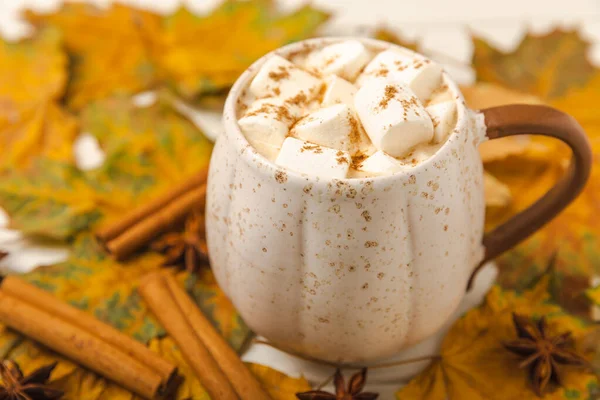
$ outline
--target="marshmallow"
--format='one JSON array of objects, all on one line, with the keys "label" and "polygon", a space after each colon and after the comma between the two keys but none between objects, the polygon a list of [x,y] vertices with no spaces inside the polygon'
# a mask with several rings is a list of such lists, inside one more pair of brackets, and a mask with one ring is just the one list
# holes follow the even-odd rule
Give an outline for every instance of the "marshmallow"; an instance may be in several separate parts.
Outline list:
[{"label": "marshmallow", "polygon": [[321,105],[324,106],[328,106],[340,103],[347,105],[353,109],[354,107],[354,96],[357,90],[357,88],[351,83],[340,77],[333,75],[325,80],[326,89],[324,93]]},{"label": "marshmallow", "polygon": [[353,81],[364,66],[369,62],[371,55],[367,49],[361,42],[354,40],[348,40],[338,43],[332,44],[312,53],[307,57],[306,64],[306,68],[316,71],[324,75],[329,75],[333,74],[338,75],[348,80]]},{"label": "marshmallow", "polygon": [[415,93],[421,102],[426,102],[432,94],[441,84],[443,71],[441,66],[427,59],[416,57],[410,59],[392,50],[387,50],[378,54],[365,68],[363,72],[357,79],[357,84],[360,86],[373,79],[384,78],[395,80],[405,84]]},{"label": "marshmallow", "polygon": [[352,110],[346,104],[337,104],[324,108],[322,108],[305,116],[292,128],[290,134],[295,137],[320,145],[346,151],[353,155],[357,151],[360,144],[367,139],[363,132],[361,127]]},{"label": "marshmallow", "polygon": [[368,135],[375,147],[395,157],[404,156],[410,149],[419,144],[429,142],[433,136],[433,125],[431,119],[413,92],[407,87],[398,83],[387,82],[379,79],[369,81],[360,88],[355,96],[355,105],[356,111]]},{"label": "marshmallow", "polygon": [[425,109],[431,117],[434,129],[433,142],[436,143],[440,143],[444,141],[456,124],[456,103],[453,101],[448,101],[429,106]]},{"label": "marshmallow", "polygon": [[358,169],[361,171],[367,172],[371,174],[391,174],[403,168],[403,164],[401,162],[382,151],[377,151],[377,152],[365,159],[360,165]]},{"label": "marshmallow", "polygon": [[269,154],[273,155],[282,144],[289,131],[289,127],[300,115],[301,111],[299,107],[284,103],[283,100],[276,98],[263,98],[255,101],[238,122],[239,127],[244,134],[250,144],[254,147],[262,154],[263,150]]},{"label": "marshmallow", "polygon": [[444,85],[433,92],[429,99],[426,103],[422,103],[426,106],[426,108],[433,105],[449,101],[453,101],[454,99],[452,92]]},{"label": "marshmallow", "polygon": [[321,80],[298,67],[289,61],[279,56],[274,55],[265,62],[252,81],[249,87],[251,93],[258,98],[274,96],[287,100],[295,98],[302,93],[307,98],[299,99],[296,103],[308,101],[317,94],[322,85]]},{"label": "marshmallow", "polygon": [[288,136],[285,140],[275,161],[276,164],[294,171],[311,175],[321,176],[327,178],[346,178],[351,161],[350,155],[347,152],[313,144],[294,138]]}]

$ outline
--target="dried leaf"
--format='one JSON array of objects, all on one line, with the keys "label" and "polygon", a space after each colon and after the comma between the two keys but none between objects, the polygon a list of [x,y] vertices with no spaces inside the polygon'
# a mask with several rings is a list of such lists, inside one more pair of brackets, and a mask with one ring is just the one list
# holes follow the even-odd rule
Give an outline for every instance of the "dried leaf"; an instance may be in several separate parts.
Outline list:
[{"label": "dried leaf", "polygon": [[160,24],[160,16],[117,3],[106,9],[81,3],[67,3],[57,12],[50,14],[40,14],[30,11],[25,12],[26,19],[37,27],[51,26],[63,33],[66,48],[73,62],[67,94],[67,100],[70,107],[80,110],[87,102],[115,94],[132,94],[146,89],[156,81],[155,68],[151,61],[151,48],[156,41]]},{"label": "dried leaf", "polygon": [[0,180],[0,206],[9,214],[11,227],[18,229],[27,234],[40,235],[61,240],[68,239],[101,218],[96,193],[86,180],[86,174],[70,164],[61,162],[45,160],[39,160],[25,171],[9,170],[3,174]]},{"label": "dried leaf", "polygon": [[208,166],[212,145],[196,127],[175,110],[170,96],[162,92],[152,106],[142,108],[137,107],[127,98],[117,97],[90,104],[81,112],[82,128],[96,137],[108,156],[106,164],[96,178],[101,188],[111,187],[111,197],[118,193],[118,205],[113,201],[111,207],[105,209],[108,218],[119,218],[121,213],[169,189],[173,182],[179,182]]},{"label": "dried leaf", "polygon": [[[577,32],[556,31],[541,37],[527,36],[514,53],[505,54],[476,39],[474,57],[479,80],[500,84],[519,90],[526,90],[548,104],[570,113],[582,124],[590,139],[595,155],[600,151],[600,117],[594,107],[600,100],[600,71],[592,66],[586,57],[588,45]],[[501,270],[498,281],[506,287],[521,289],[539,277],[550,254],[559,249],[553,298],[573,312],[583,313],[583,293],[591,275],[598,272],[600,253],[598,249],[599,232],[596,217],[600,211],[598,158],[594,157],[591,179],[582,195],[553,221],[526,241],[497,259]],[[514,198],[511,206],[498,213],[491,214],[485,223],[491,228],[533,203],[564,175],[570,156],[570,150],[559,141],[533,136],[530,144],[524,152],[513,152],[503,158],[498,157],[486,163],[486,170],[510,188]],[[471,104],[481,107],[488,106],[494,97],[489,94],[474,100],[471,96]],[[497,102],[513,102],[514,99],[498,97]],[[489,146],[493,146],[495,141],[491,141]]]},{"label": "dried leaf", "polygon": [[409,49],[417,52],[420,44],[416,41],[412,41],[405,39],[393,30],[385,27],[381,27],[375,31],[374,35],[373,35],[375,39],[386,41]]},{"label": "dried leaf", "polygon": [[[103,252],[90,234],[81,234],[73,244],[73,253],[67,261],[54,265],[40,268],[22,277],[40,287],[53,293],[64,301],[89,312],[95,316],[144,343],[164,333],[164,331],[146,307],[136,290],[140,278],[150,272],[159,268],[162,257],[153,253],[145,253],[126,262],[116,262]],[[204,270],[199,276],[185,272],[178,273],[178,279],[186,282],[186,288],[206,315],[234,348],[238,349],[244,341],[249,331],[229,301],[218,287],[210,270]]]},{"label": "dried leaf", "polygon": [[311,36],[320,25],[327,20],[328,14],[306,5],[289,15],[279,15],[272,0],[254,0],[248,1],[226,0],[215,10],[207,16],[197,16],[183,8],[166,18],[159,48],[156,54],[157,63],[168,82],[186,99],[191,99],[203,94],[217,92],[232,85],[235,80],[250,64],[264,54],[285,44]]},{"label": "dried leaf", "polygon": [[[45,102],[59,99],[63,94],[67,78],[66,74],[67,58],[61,48],[61,35],[56,29],[45,29],[37,34],[34,38],[15,43],[9,43],[0,39],[0,69],[2,76],[0,80],[0,127],[10,123],[15,123],[23,120],[22,112],[27,112]],[[0,139],[5,135],[1,132]],[[7,140],[3,137],[0,141]]]},{"label": "dried leaf", "polygon": [[14,122],[0,122],[0,151],[4,156],[0,163],[0,169],[12,169],[29,167],[35,158],[41,156],[53,160],[71,162],[73,158],[72,145],[78,133],[76,120],[70,115],[52,102],[43,101],[36,106],[21,112],[19,120]]},{"label": "dried leaf", "polygon": [[[506,399],[531,399],[536,398],[530,387],[527,373],[518,367],[519,358],[504,349],[502,343],[514,338],[514,328],[512,324],[512,312],[535,316],[547,315],[550,332],[572,331],[576,344],[593,329],[567,313],[558,306],[548,301],[548,278],[542,280],[534,288],[521,294],[510,291],[504,291],[496,286],[488,294],[482,306],[470,311],[454,324],[444,339],[439,359],[433,361],[431,365],[397,393],[397,399],[479,399],[483,400]],[[592,392],[599,389],[597,378],[590,372],[579,369],[564,369],[562,378],[564,386],[545,396],[544,399],[557,399],[590,398]]]},{"label": "dried leaf", "polygon": [[491,46],[483,39],[473,37],[474,52],[472,62],[477,74],[478,81],[495,83],[547,99],[557,98],[564,95],[573,88],[585,86],[595,73],[595,69],[586,57],[591,43],[583,39],[577,31],[555,30],[545,35],[538,35],[527,34],[517,48],[512,52],[505,53]]},{"label": "dried leaf", "polygon": [[295,399],[295,393],[306,391],[311,389],[310,385],[304,377],[296,378],[291,378],[280,372],[263,365],[249,363],[247,364],[251,371],[258,379],[262,386],[266,389],[273,400],[288,400]]},{"label": "dried leaf", "polygon": [[89,105],[83,112],[82,125],[85,130],[97,136],[106,153],[105,163],[97,170],[85,172],[79,170],[73,164],[48,159],[38,160],[29,168],[23,171],[11,170],[5,172],[0,181],[0,205],[9,213],[12,226],[26,233],[40,235],[62,240],[68,239],[104,218],[117,218],[132,207],[164,191],[174,182],[178,182],[207,166],[212,145],[193,125],[179,114],[168,101],[160,101],[148,108],[135,108],[129,99],[113,98]]},{"label": "dried leaf", "polygon": [[[544,261],[556,248],[560,249],[557,270],[568,276],[590,277],[593,273],[597,273],[600,262],[600,252],[598,248],[600,231],[595,217],[600,213],[600,182],[599,159],[595,156],[589,183],[580,197],[553,221],[520,246],[499,259],[503,272],[500,277],[501,282],[512,287],[524,281],[522,271],[524,264],[530,269],[541,271]],[[569,157],[569,152],[564,145],[558,146],[554,144],[555,150],[549,152],[545,158],[541,152],[536,158],[528,152],[521,157],[509,158],[506,162],[490,163],[485,167],[497,178],[510,187],[513,194],[513,207],[499,221],[526,207],[538,198],[565,173]],[[565,98],[556,100],[552,104],[574,115],[583,126],[589,136],[595,154],[600,153],[600,116],[593,114],[592,105],[600,101],[600,72],[584,90],[572,89]],[[567,292],[568,297],[578,296],[579,293]]]}]

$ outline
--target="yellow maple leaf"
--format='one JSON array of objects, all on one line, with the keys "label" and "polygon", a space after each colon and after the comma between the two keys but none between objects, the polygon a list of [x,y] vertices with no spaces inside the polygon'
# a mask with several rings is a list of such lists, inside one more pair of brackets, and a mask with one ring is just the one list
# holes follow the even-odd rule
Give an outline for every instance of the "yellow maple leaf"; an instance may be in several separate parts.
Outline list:
[{"label": "yellow maple leaf", "polygon": [[[470,311],[453,325],[443,341],[439,358],[397,393],[398,400],[413,399],[435,400],[442,399],[480,400],[533,399],[537,398],[530,385],[527,371],[518,367],[520,360],[517,356],[505,349],[502,343],[516,338],[516,333],[512,321],[512,312],[534,317],[547,316],[550,334],[571,331],[577,343],[583,339],[591,329],[553,303],[548,302],[548,278],[543,278],[534,288],[522,294],[503,290],[496,286],[488,294],[482,306]],[[557,399],[589,398],[593,390],[598,390],[598,380],[589,370],[573,368],[561,369],[564,386],[545,396],[546,400]]]},{"label": "yellow maple leaf", "polygon": [[296,398],[295,394],[311,390],[311,387],[304,377],[294,378],[288,376],[280,372],[263,365],[251,363],[247,363],[248,366],[252,372],[266,389],[273,400],[291,400]]},{"label": "yellow maple leaf", "polygon": [[478,81],[497,83],[507,87],[535,95],[545,99],[555,98],[561,96],[574,87],[584,87],[596,71],[587,58],[589,43],[583,39],[576,30],[571,31],[555,30],[547,34],[541,35],[527,34],[516,49],[511,52],[503,52],[489,45],[485,40],[475,37],[473,39],[474,50],[472,62],[477,74]]},{"label": "yellow maple leaf", "polygon": [[226,0],[215,10],[207,16],[197,16],[183,8],[165,19],[160,44],[157,48],[156,59],[163,75],[182,96],[189,99],[202,94],[215,92],[229,87],[242,72],[254,61],[266,53],[290,42],[302,39],[313,34],[317,27],[328,19],[328,15],[307,5],[288,15],[282,16],[277,13],[274,2],[270,0],[254,0],[248,1]]},{"label": "yellow maple leaf", "polygon": [[71,56],[73,64],[67,94],[67,100],[70,107],[78,110],[90,101],[102,98],[112,94],[130,94],[146,89],[155,82],[155,70],[150,57],[152,43],[156,41],[160,20],[159,16],[149,12],[118,4],[105,9],[82,3],[66,3],[57,13],[47,14],[40,14],[27,10],[25,14],[27,20],[37,27],[51,26],[63,33],[65,46]]},{"label": "yellow maple leaf", "polygon": [[[598,251],[599,231],[596,217],[600,212],[600,164],[600,116],[594,106],[600,101],[600,70],[591,65],[586,56],[589,45],[577,32],[557,30],[539,37],[527,35],[517,50],[509,54],[500,52],[479,39],[475,38],[474,66],[479,80],[502,85],[514,90],[527,91],[529,95],[495,96],[477,89],[467,97],[472,107],[480,108],[513,102],[520,96],[522,102],[541,101],[573,115],[584,128],[592,144],[594,155],[592,172],[588,185],[578,199],[554,220],[522,244],[498,259],[502,271],[499,279],[504,285],[522,287],[539,275],[550,255],[558,250],[557,269],[561,274],[590,276],[600,264],[600,251]],[[487,171],[502,182],[510,187],[513,198],[511,206],[486,221],[489,227],[494,226],[527,207],[541,196],[565,173],[570,155],[568,147],[556,140],[536,136],[532,136],[530,145],[517,151],[510,150],[507,157],[497,157],[485,165]],[[501,146],[500,141],[489,141],[488,147]],[[577,293],[570,293],[569,297],[581,295]]]},{"label": "yellow maple leaf", "polygon": [[0,80],[0,124],[16,122],[22,120],[21,113],[29,110],[46,101],[59,99],[63,94],[67,78],[67,58],[61,48],[61,35],[56,29],[45,29],[37,34],[34,38],[15,43],[10,43],[0,39],[0,69],[2,76]]},{"label": "yellow maple leaf", "polygon": [[0,152],[4,155],[0,163],[0,168],[23,168],[29,166],[31,161],[39,156],[58,161],[73,161],[72,145],[78,134],[77,120],[53,102],[45,101],[29,109],[22,111],[19,120],[14,122],[0,121]]}]

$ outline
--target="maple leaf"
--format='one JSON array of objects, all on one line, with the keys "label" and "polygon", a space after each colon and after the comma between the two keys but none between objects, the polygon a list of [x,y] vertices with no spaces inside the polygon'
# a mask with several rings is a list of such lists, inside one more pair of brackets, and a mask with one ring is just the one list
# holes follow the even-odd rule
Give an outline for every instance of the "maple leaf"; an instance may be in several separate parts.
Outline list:
[{"label": "maple leaf", "polygon": [[67,55],[61,51],[61,34],[56,29],[44,29],[33,38],[14,43],[10,43],[0,39],[0,69],[2,76],[0,80],[0,126],[22,120],[21,113],[29,110],[46,101],[58,100],[63,94],[67,78]]},{"label": "maple leaf", "polygon": [[[520,90],[529,90],[528,103],[533,94],[538,100],[572,114],[584,128],[590,139],[594,154],[600,153],[600,116],[594,108],[600,100],[600,70],[590,64],[585,53],[589,45],[577,33],[557,30],[539,38],[528,36],[513,54],[502,56],[500,52],[476,39],[474,57],[476,71],[480,80],[490,81]],[[506,287],[523,288],[539,277],[550,254],[559,249],[555,273],[553,297],[572,312],[582,313],[582,293],[589,284],[589,278],[600,266],[599,231],[596,217],[600,211],[600,174],[598,157],[594,157],[592,171],[588,184],[581,195],[554,220],[521,244],[498,259],[501,270],[499,281]],[[529,143],[520,151],[503,158],[499,157],[485,165],[486,171],[509,187],[513,196],[512,204],[486,220],[486,226],[493,227],[525,208],[542,195],[565,173],[570,155],[569,149],[558,141],[532,135]],[[492,96],[482,96],[480,90],[478,96],[469,96],[471,107],[480,108],[514,101],[508,98],[492,100]],[[507,79],[509,67],[515,70],[513,82]],[[490,148],[499,142],[490,141]],[[543,51],[545,56],[536,56]]]},{"label": "maple leaf", "polygon": [[56,101],[63,95],[66,79],[67,55],[61,51],[61,34],[56,29],[45,29],[35,37],[11,44],[0,39],[0,70],[2,74],[0,81],[0,151],[3,155],[0,165],[0,169],[26,168],[34,157],[41,156],[61,160],[71,160],[72,155],[71,147],[77,133],[77,124],[73,117],[61,110]]},{"label": "maple leaf", "polygon": [[164,191],[174,182],[183,180],[208,165],[212,145],[192,124],[179,114],[167,100],[159,101],[151,107],[137,108],[128,99],[117,97],[93,103],[82,111],[82,127],[97,137],[106,153],[106,160],[100,168],[92,171],[81,171],[71,163],[42,157],[25,170],[10,169],[0,176],[0,205],[9,213],[12,226],[28,234],[40,235],[62,240],[69,239],[103,219],[117,218],[132,207]]},{"label": "maple leaf", "polygon": [[[439,358],[396,394],[399,400],[410,399],[479,399],[483,400],[508,399],[532,399],[537,397],[532,391],[526,372],[516,367],[518,360],[516,356],[505,349],[503,343],[514,338],[514,329],[512,319],[513,312],[531,315],[546,315],[550,332],[571,331],[576,345],[592,328],[577,318],[567,313],[557,305],[549,301],[548,278],[544,278],[532,289],[521,293],[506,291],[497,286],[493,287],[480,307],[470,311],[453,325],[443,340]],[[576,369],[567,369],[563,371],[563,387],[547,395],[545,399],[591,398],[592,394],[599,389],[598,380],[590,371]]]},{"label": "maple leaf", "polygon": [[[130,392],[86,369],[78,366],[35,342],[22,337],[10,330],[0,326],[0,353],[5,357],[9,357],[23,366],[23,373],[29,373],[40,367],[57,361],[58,365],[53,372],[50,381],[52,387],[64,391],[66,399],[107,400],[133,400],[139,398]],[[177,366],[178,373],[183,379],[174,396],[174,400],[210,400],[211,398],[202,386],[199,380],[184,359],[178,347],[170,337],[152,339],[149,344],[150,349]],[[286,400],[294,398],[294,393],[298,391],[309,390],[310,386],[304,378],[291,378],[282,373],[262,365],[247,363],[249,368],[269,393],[273,400]]]},{"label": "maple leaf", "polygon": [[38,156],[58,161],[73,161],[72,145],[78,133],[76,120],[54,103],[43,101],[36,106],[21,112],[19,120],[14,122],[0,121],[0,151],[5,155],[0,162],[0,169],[20,169],[28,167]]},{"label": "maple leaf", "polygon": [[570,90],[576,87],[584,87],[590,80],[595,73],[595,69],[586,57],[591,43],[582,39],[577,31],[555,30],[547,34],[537,36],[528,33],[513,52],[503,52],[489,45],[485,40],[475,37],[473,39],[474,50],[472,59],[472,63],[477,73],[477,81],[497,83],[504,86],[549,99],[565,95]]},{"label": "maple leaf", "polygon": [[373,35],[374,38],[380,40],[388,42],[407,48],[416,52],[419,50],[419,43],[416,41],[411,41],[406,39],[402,37],[395,31],[385,27],[381,27],[376,30]]},{"label": "maple leaf", "polygon": [[273,400],[289,400],[295,398],[295,393],[306,391],[311,389],[310,385],[304,377],[296,378],[291,378],[280,372],[259,364],[247,363],[248,366],[251,371],[258,379],[262,386],[266,389]]},{"label": "maple leaf", "polygon": [[0,206],[10,215],[10,226],[21,231],[26,234],[38,235],[63,240],[70,238],[96,221],[100,219],[101,213],[97,206],[95,191],[91,188],[86,180],[86,174],[72,165],[67,163],[40,159],[25,171],[8,170],[0,177]]},{"label": "maple leaf", "polygon": [[172,184],[183,180],[200,170],[208,167],[212,145],[193,124],[175,110],[172,97],[164,92],[159,94],[156,102],[148,107],[136,107],[129,98],[119,97],[110,98],[90,104],[81,113],[82,128],[97,138],[100,145],[110,157],[110,166],[106,166],[98,174],[99,187],[110,187],[113,194],[119,193],[119,203],[106,210],[107,218],[119,218],[121,213],[169,189]]},{"label": "maple leaf", "polygon": [[156,62],[166,80],[186,99],[191,99],[204,94],[216,92],[228,88],[251,63],[266,53],[288,43],[303,39],[313,34],[320,25],[328,19],[328,14],[307,5],[288,15],[281,15],[277,12],[274,1],[268,0],[254,0],[250,1],[226,0],[207,16],[197,16],[183,8],[165,19],[159,45],[155,53]]},{"label": "maple leaf", "polygon": [[[144,343],[165,332],[146,307],[136,290],[140,278],[150,272],[159,269],[162,257],[153,253],[144,253],[125,262],[116,262],[104,253],[91,234],[84,233],[79,235],[72,246],[72,254],[66,261],[53,265],[39,268],[22,276],[26,280],[53,293],[59,298],[84,310]],[[248,329],[231,304],[216,284],[211,271],[207,270],[199,276],[183,272],[177,275],[179,280],[186,282],[186,288],[191,294],[198,305],[215,326],[235,348],[239,348],[248,334]]]},{"label": "maple leaf", "polygon": [[39,14],[32,11],[25,11],[25,18],[35,26],[43,28],[49,26],[59,30],[63,34],[65,46],[71,58],[72,66],[67,93],[67,103],[74,109],[79,109],[90,101],[102,98],[114,94],[132,94],[146,89],[156,82],[155,68],[151,60],[151,48],[156,41],[160,24],[160,17],[152,13],[116,3],[107,9],[81,3],[66,3],[57,12],[49,14]]}]

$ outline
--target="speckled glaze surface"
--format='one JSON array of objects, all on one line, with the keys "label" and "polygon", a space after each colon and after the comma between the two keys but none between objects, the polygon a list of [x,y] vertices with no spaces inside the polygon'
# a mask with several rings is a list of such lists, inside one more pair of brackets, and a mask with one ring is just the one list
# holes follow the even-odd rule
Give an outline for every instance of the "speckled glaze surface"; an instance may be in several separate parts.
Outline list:
[{"label": "speckled glaze surface", "polygon": [[[477,147],[485,138],[485,127],[482,115],[468,109],[456,85],[445,75],[444,80],[458,100],[458,119],[456,128],[447,141],[432,157],[413,168],[388,176],[360,179],[328,180],[284,170],[259,155],[246,141],[236,123],[236,100],[267,56],[266,55],[241,76],[229,94],[224,113],[225,132],[217,140],[211,160],[207,198],[207,236],[212,268],[220,285],[251,329],[284,350],[318,359],[341,363],[364,362],[390,356],[432,335],[452,314],[465,294],[465,287],[474,268],[483,258],[482,240],[485,213],[481,162]],[[337,42],[339,38],[311,40],[290,45],[275,51],[284,56],[308,46]],[[360,39],[371,48],[389,48],[390,44],[368,39]]]}]

